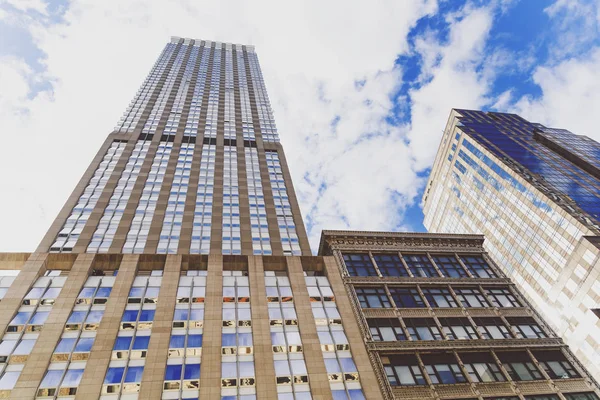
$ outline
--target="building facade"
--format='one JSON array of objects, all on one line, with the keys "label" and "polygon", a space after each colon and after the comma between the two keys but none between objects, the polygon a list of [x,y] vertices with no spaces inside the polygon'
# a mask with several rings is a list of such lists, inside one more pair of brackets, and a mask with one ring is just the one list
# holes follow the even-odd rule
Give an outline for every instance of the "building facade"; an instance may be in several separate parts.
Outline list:
[{"label": "building facade", "polygon": [[360,327],[373,368],[386,399],[523,399],[527,400],[592,399],[598,395],[597,382],[589,375],[563,342],[544,321],[512,282],[493,261],[483,247],[484,237],[476,235],[332,231],[323,231],[319,254],[334,257]]},{"label": "building facade", "polygon": [[310,248],[254,47],[191,39],[171,38],[115,128],[109,135],[37,249],[41,252],[76,253],[121,253],[269,255],[311,255]]},{"label": "building facade", "polygon": [[339,232],[324,232],[319,256],[312,256],[253,47],[190,39],[172,38],[114,131],[110,134],[35,253],[0,253],[0,398],[41,399],[363,400],[424,398],[443,399],[599,400],[597,384],[483,251],[482,236]]},{"label": "building facade", "polygon": [[452,110],[423,199],[425,217],[424,224],[430,232],[480,233],[486,236],[485,247],[492,257],[570,347],[576,355],[596,377],[600,376],[600,251],[598,236],[600,231],[600,144],[584,136],[579,136],[563,129],[555,129],[527,121],[517,115],[465,110]]}]

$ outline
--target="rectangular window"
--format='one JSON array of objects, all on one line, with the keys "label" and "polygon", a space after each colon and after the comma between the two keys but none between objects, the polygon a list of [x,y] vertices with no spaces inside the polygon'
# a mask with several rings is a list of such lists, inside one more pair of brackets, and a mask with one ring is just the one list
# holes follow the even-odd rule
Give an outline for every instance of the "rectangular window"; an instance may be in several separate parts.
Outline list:
[{"label": "rectangular window", "polygon": [[368,254],[347,254],[343,254],[343,260],[349,275],[352,276],[379,276]]},{"label": "rectangular window", "polygon": [[427,256],[423,254],[404,254],[403,257],[411,273],[416,277],[439,277],[439,275],[435,268]]},{"label": "rectangular window", "polygon": [[444,339],[434,319],[430,318],[405,318],[404,321],[406,328],[413,340],[442,340]]},{"label": "rectangular window", "polygon": [[497,352],[497,355],[512,380],[519,381],[539,380],[543,378],[542,374],[535,366],[533,362],[525,352]]},{"label": "rectangular window", "polygon": [[404,332],[398,319],[369,319],[367,320],[372,338],[376,341],[397,341],[408,340]]},{"label": "rectangular window", "polygon": [[392,308],[384,288],[368,288],[355,288],[356,294],[360,303],[362,308]]},{"label": "rectangular window", "polygon": [[425,304],[421,296],[416,288],[389,287],[389,290],[396,307],[399,308],[424,308]]},{"label": "rectangular window", "polygon": [[411,354],[401,354],[403,355],[386,356],[382,356],[381,359],[388,381],[391,386],[400,386],[427,385],[417,360],[415,356]]},{"label": "rectangular window", "polygon": [[497,382],[506,381],[506,380],[495,360],[490,353],[480,352],[482,353],[459,353],[459,357],[462,361],[467,372],[473,382]]},{"label": "rectangular window", "polygon": [[400,257],[396,254],[374,254],[373,256],[382,275],[388,277],[408,277],[409,274]]},{"label": "rectangular window", "polygon": [[468,276],[465,270],[455,256],[451,255],[431,255],[434,261],[438,268],[445,277],[454,278],[463,278]]},{"label": "rectangular window", "polygon": [[488,264],[482,256],[469,255],[467,256],[461,256],[461,259],[467,268],[473,276],[481,278],[494,278],[498,276]]}]

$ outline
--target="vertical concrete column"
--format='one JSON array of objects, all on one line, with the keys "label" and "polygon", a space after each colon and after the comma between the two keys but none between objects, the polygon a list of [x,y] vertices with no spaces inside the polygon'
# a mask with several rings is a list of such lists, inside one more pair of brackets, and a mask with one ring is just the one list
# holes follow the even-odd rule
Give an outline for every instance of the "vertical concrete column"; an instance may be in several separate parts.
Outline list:
[{"label": "vertical concrete column", "polygon": [[61,336],[76,299],[89,275],[94,259],[95,254],[80,254],[73,265],[65,283],[49,314],[48,318],[43,327],[39,337],[27,361],[16,385],[11,394],[13,398],[21,399],[34,398],[38,387],[46,371],[55,347]]},{"label": "vertical concrete column", "polygon": [[223,260],[221,255],[217,254],[210,254],[208,257],[207,280],[206,287],[203,338],[203,350],[201,362],[202,366],[200,380],[200,398],[204,400],[220,400],[221,396],[221,343],[222,321],[222,282]]},{"label": "vertical concrete column", "polygon": [[120,264],[116,280],[106,305],[104,315],[97,331],[96,338],[92,347],[88,361],[75,398],[78,400],[85,400],[100,397],[102,386],[111,357],[114,344],[118,333],[123,312],[126,306],[128,294],[136,274],[139,255],[124,255]]},{"label": "vertical concrete column", "polygon": [[288,273],[293,295],[298,321],[304,356],[307,367],[312,396],[316,400],[321,400],[332,399],[332,395],[322,353],[320,342],[318,336],[307,287],[305,281],[302,265],[299,257],[286,257]]},{"label": "vertical concrete column", "polygon": [[277,400],[276,378],[273,361],[267,299],[265,285],[263,261],[261,256],[249,256],[248,260],[249,282],[250,286],[253,342],[254,352],[255,374],[257,382],[256,391],[257,398],[268,400]]},{"label": "vertical concrete column", "polygon": [[182,255],[167,255],[154,321],[153,323],[140,391],[140,399],[161,399],[165,370],[166,366],[173,318],[181,267]]},{"label": "vertical concrete column", "polygon": [[23,298],[28,292],[31,287],[39,276],[43,275],[46,269],[46,259],[49,253],[32,253],[20,270],[18,275],[6,293],[0,304],[0,334],[3,335],[6,330],[8,325],[21,305]]},{"label": "vertical concrete column", "polygon": [[334,257],[330,256],[324,258],[326,273],[335,296],[338,309],[341,316],[345,333],[349,341],[352,354],[359,373],[360,380],[366,399],[383,399],[379,384],[374,372],[364,343],[362,334],[357,319],[353,312],[352,304],[347,293]]}]

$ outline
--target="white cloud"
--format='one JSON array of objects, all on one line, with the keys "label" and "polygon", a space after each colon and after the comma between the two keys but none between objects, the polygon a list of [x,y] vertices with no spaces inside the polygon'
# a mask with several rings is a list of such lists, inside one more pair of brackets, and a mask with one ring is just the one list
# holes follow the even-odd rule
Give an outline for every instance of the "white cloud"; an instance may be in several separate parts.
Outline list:
[{"label": "white cloud", "polygon": [[480,108],[490,101],[486,98],[493,75],[489,70],[478,68],[485,57],[484,50],[486,39],[492,24],[493,9],[489,7],[477,8],[466,7],[455,15],[448,18],[451,26],[447,43],[441,44],[433,36],[425,36],[416,41],[415,49],[421,56],[423,61],[421,81],[424,85],[409,92],[412,102],[411,126],[408,136],[412,153],[416,155],[415,168],[420,169],[428,167],[433,161],[451,108]]},{"label": "white cloud", "polygon": [[[23,151],[15,152],[3,146],[2,170],[13,172],[0,178],[13,191],[1,202],[0,218],[9,229],[0,229],[0,251],[33,250],[101,144],[120,116],[169,37],[173,35],[256,45],[271,101],[305,219],[312,225],[311,238],[314,249],[322,228],[375,229],[403,229],[402,210],[412,203],[423,182],[416,172],[430,165],[451,107],[479,107],[488,101],[485,97],[492,74],[476,69],[485,56],[483,49],[492,18],[492,8],[467,8],[449,18],[450,38],[444,46],[430,37],[418,41],[416,50],[424,57],[422,87],[412,90],[411,126],[392,126],[386,120],[395,104],[390,100],[402,82],[403,70],[394,64],[398,55],[411,52],[406,36],[419,18],[437,11],[435,2],[372,1],[362,7],[349,5],[346,1],[320,2],[315,0],[296,3],[272,1],[261,2],[133,1],[128,2],[80,0],[72,2],[59,25],[30,23],[29,27],[37,45],[46,55],[44,77],[52,81],[52,91],[29,98],[24,85],[32,81],[32,72],[0,59],[1,66],[20,78],[8,81],[16,87],[0,95],[15,107],[0,110],[0,134],[5,142],[11,141]],[[28,109],[27,113],[16,112],[19,106]],[[23,163],[24,153],[32,160]]]},{"label": "white cloud", "polygon": [[39,13],[43,15],[47,15],[47,7],[46,3],[42,0],[0,0],[0,6],[5,5],[9,5],[20,11],[24,11],[25,12],[30,11],[34,11]]},{"label": "white cloud", "polygon": [[518,113],[527,119],[546,124],[552,127],[565,128],[577,134],[585,135],[600,141],[600,133],[597,128],[600,123],[598,112],[600,108],[600,48],[595,48],[580,57],[564,61],[555,66],[548,66],[538,67],[533,74],[533,81],[540,87],[542,95],[536,98],[525,96],[519,99],[513,107],[513,111]]}]

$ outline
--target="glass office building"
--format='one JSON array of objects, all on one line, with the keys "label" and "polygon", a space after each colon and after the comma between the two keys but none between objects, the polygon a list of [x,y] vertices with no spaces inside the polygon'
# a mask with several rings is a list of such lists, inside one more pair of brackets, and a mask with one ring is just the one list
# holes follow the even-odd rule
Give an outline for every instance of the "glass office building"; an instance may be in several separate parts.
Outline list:
[{"label": "glass office building", "polygon": [[555,129],[527,121],[518,115],[466,110],[453,110],[448,121],[424,197],[425,225],[430,232],[481,233],[486,237],[486,249],[582,361],[596,376],[600,376],[600,287],[597,282],[600,272],[598,233],[600,228],[600,144],[584,136],[576,135],[564,129]]}]

